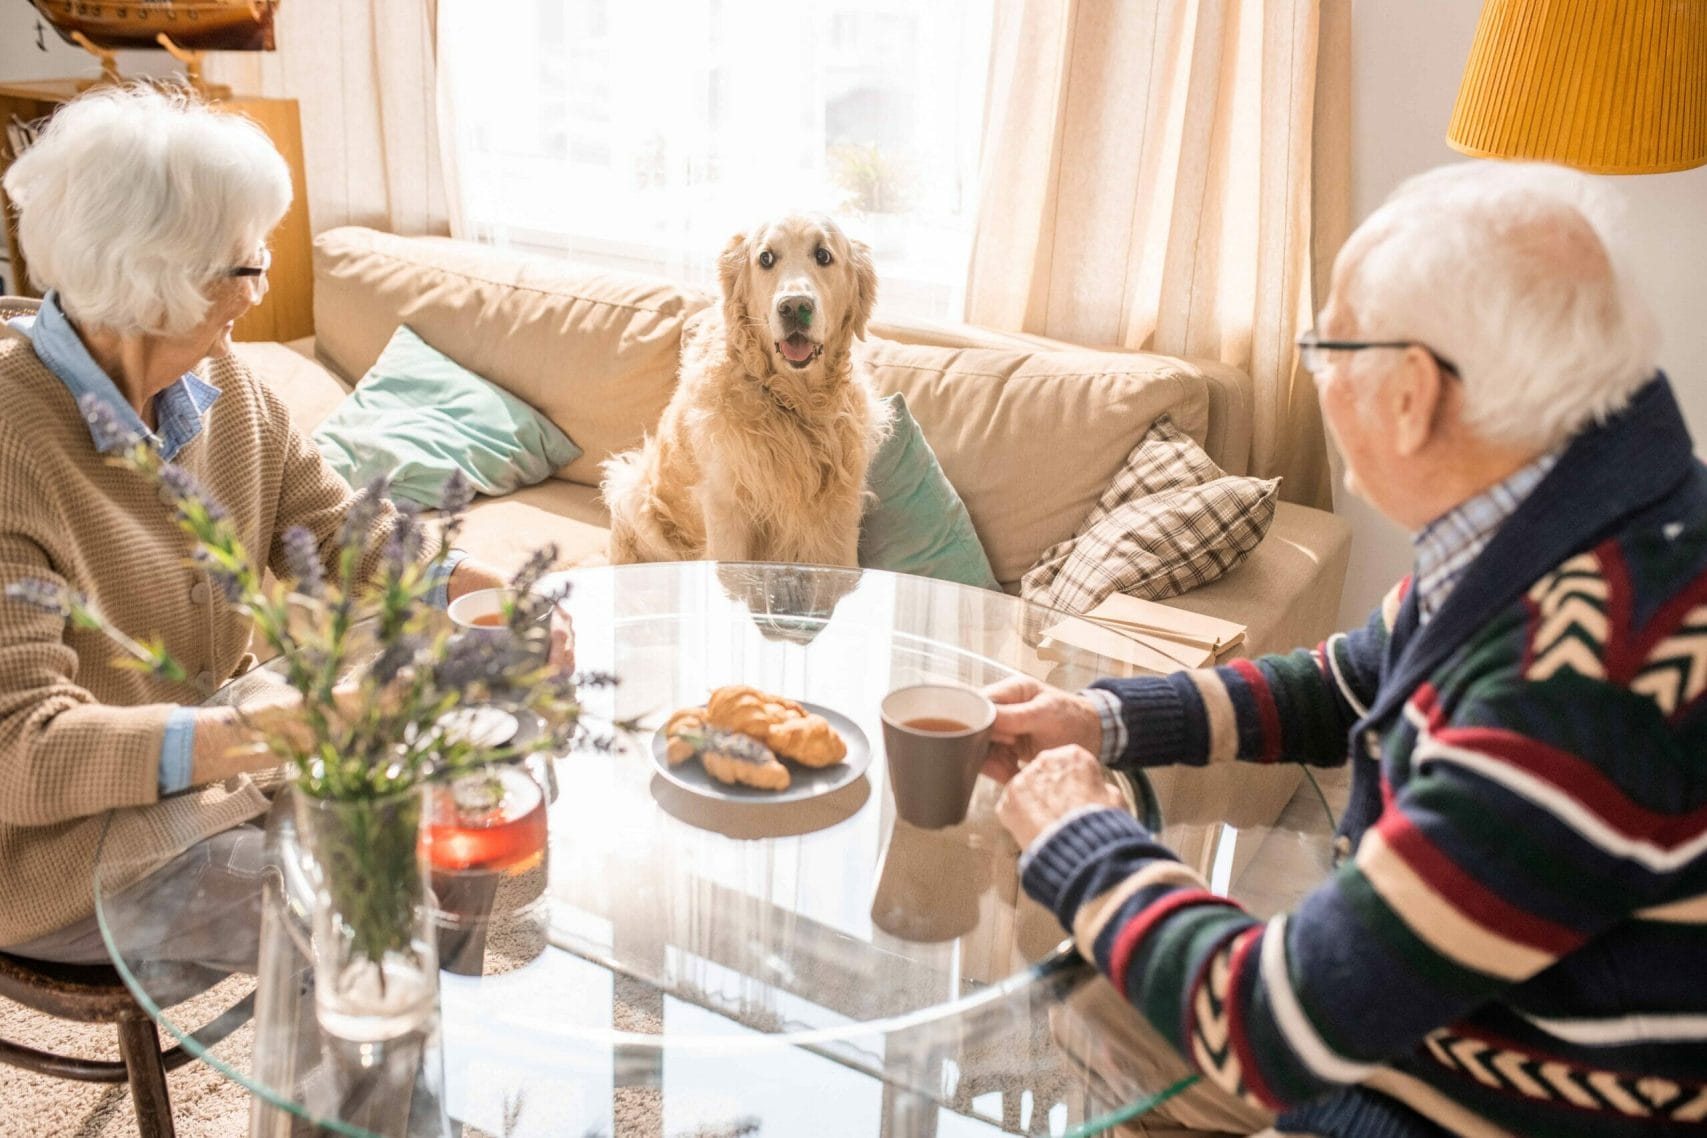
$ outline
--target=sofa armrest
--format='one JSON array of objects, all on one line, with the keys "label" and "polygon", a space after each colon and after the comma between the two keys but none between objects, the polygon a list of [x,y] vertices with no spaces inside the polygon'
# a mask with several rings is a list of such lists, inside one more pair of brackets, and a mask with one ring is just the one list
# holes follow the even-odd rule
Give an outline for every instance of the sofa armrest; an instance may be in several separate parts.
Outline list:
[{"label": "sofa armrest", "polygon": [[1335,631],[1349,553],[1350,527],[1343,519],[1324,511],[1280,501],[1269,533],[1240,566],[1217,581],[1165,602],[1172,606],[1241,623],[1248,629],[1242,655],[1254,656],[1316,645]]}]

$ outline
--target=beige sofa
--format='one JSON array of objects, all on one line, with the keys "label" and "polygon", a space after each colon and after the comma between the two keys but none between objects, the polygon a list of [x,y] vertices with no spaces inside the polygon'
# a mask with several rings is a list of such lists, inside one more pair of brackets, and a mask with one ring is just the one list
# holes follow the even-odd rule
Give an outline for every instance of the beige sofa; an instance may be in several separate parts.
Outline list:
[{"label": "beige sofa", "polygon": [[[315,241],[315,339],[291,344],[242,343],[239,353],[280,391],[303,427],[312,429],[373,363],[398,325],[406,323],[431,345],[548,414],[586,453],[541,484],[474,505],[461,545],[489,560],[513,567],[542,540],[557,542],[568,564],[600,563],[605,553],[608,520],[597,493],[600,460],[639,442],[671,397],[683,327],[715,298],[666,280],[610,273],[441,238],[404,238],[350,226],[325,232]],[[865,347],[880,389],[902,392],[951,481],[962,496],[1001,583],[1011,590],[1044,548],[1074,532],[1151,421],[1165,411],[1229,473],[1246,472],[1251,433],[1249,380],[1221,364],[1136,353],[1101,352],[963,326],[875,324]],[[1348,548],[1348,526],[1327,513],[1282,502],[1267,538],[1243,565],[1223,579],[1170,603],[1246,623],[1252,653],[1316,642],[1329,631],[1338,607]]]}]

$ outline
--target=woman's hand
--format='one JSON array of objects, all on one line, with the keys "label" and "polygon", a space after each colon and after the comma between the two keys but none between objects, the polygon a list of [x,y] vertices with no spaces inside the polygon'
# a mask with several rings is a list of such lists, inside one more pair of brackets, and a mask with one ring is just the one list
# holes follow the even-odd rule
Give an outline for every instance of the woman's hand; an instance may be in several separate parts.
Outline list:
[{"label": "woman's hand", "polygon": [[1043,750],[1065,746],[1080,746],[1094,756],[1102,751],[1102,720],[1094,703],[1089,698],[1049,686],[1028,677],[1011,677],[984,690],[996,707],[990,749],[983,772],[1004,784]]},{"label": "woman's hand", "polygon": [[1125,809],[1125,801],[1119,790],[1107,781],[1107,772],[1092,753],[1080,746],[1069,745],[1049,749],[1040,753],[1011,779],[997,805],[997,816],[1022,850],[1028,849],[1040,834],[1069,813],[1086,806]]},{"label": "woman's hand", "polygon": [[559,602],[553,606],[550,618],[548,663],[561,671],[573,672],[575,664],[574,633],[571,614],[563,603]]}]

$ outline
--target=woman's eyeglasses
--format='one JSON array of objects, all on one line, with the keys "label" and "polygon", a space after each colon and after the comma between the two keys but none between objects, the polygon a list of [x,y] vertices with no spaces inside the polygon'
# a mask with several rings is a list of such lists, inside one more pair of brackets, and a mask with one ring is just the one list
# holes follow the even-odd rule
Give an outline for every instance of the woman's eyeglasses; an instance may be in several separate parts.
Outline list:
[{"label": "woman's eyeglasses", "polygon": [[227,270],[225,275],[229,277],[259,277],[264,276],[269,272],[272,261],[272,256],[270,248],[262,248],[259,265],[245,265],[233,267]]},{"label": "woman's eyeglasses", "polygon": [[1456,366],[1427,345],[1417,341],[1370,341],[1320,340],[1315,332],[1310,332],[1302,336],[1295,342],[1300,352],[1300,362],[1305,369],[1313,373],[1321,373],[1329,366],[1328,353],[1335,351],[1357,351],[1382,348],[1406,348],[1417,347],[1427,352],[1441,369],[1455,376],[1460,375]]}]

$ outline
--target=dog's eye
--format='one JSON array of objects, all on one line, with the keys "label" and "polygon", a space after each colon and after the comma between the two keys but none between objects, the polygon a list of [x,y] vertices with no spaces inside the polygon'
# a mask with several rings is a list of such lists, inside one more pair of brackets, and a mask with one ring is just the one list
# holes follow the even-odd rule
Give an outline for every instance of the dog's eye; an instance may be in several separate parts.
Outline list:
[{"label": "dog's eye", "polygon": [[769,269],[773,267],[775,263],[775,256],[770,250],[764,250],[759,253],[758,262],[762,269]]},{"label": "dog's eye", "polygon": [[820,246],[816,251],[815,256],[816,262],[821,266],[827,266],[831,264],[833,259],[829,249]]}]

